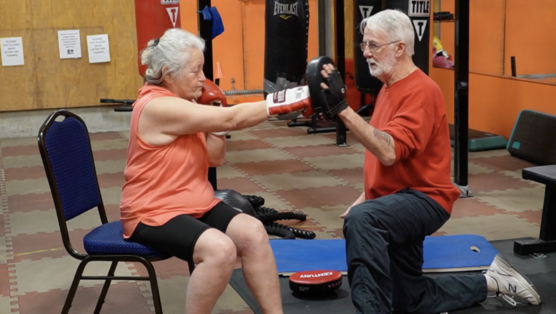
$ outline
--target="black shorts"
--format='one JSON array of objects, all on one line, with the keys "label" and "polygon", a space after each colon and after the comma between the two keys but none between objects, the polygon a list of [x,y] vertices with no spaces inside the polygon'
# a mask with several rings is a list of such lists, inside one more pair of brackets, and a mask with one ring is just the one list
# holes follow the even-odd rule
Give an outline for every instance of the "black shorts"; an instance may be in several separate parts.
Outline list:
[{"label": "black shorts", "polygon": [[162,226],[156,227],[150,226],[140,223],[136,228],[130,239],[139,243],[145,244],[155,248],[186,261],[193,261],[192,258],[195,245],[200,235],[209,228],[215,228],[225,233],[228,225],[233,218],[241,212],[223,202],[220,202],[203,216],[197,219],[185,214],[174,217]]}]

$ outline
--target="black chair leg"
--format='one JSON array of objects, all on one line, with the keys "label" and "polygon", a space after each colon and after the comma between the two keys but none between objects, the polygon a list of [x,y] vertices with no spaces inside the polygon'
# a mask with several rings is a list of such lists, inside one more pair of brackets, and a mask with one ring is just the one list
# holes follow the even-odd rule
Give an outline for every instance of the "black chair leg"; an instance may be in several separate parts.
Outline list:
[{"label": "black chair leg", "polygon": [[84,269],[88,262],[88,260],[82,260],[77,269],[71,286],[69,291],[63,308],[61,314],[65,314],[69,313],[70,308],[77,289],[83,273]]},{"label": "black chair leg", "polygon": [[152,293],[153,300],[153,304],[155,309],[155,313],[158,314],[163,314],[162,309],[160,296],[156,273],[151,263],[141,261],[141,262],[146,268],[148,272]]},{"label": "black chair leg", "polygon": [[[107,278],[105,281],[103,288],[100,295],[95,309],[94,314],[99,314],[101,310],[103,304],[112,280],[111,278]],[[118,263],[117,261],[113,261],[110,267],[107,277],[114,277],[115,271]]]}]

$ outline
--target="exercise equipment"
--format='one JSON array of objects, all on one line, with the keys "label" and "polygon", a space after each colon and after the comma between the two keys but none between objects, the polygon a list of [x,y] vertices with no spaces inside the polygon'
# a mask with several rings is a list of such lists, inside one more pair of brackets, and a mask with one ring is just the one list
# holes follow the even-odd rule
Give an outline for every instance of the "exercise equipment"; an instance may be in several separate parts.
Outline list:
[{"label": "exercise equipment", "polygon": [[277,210],[263,206],[266,203],[263,197],[252,195],[243,195],[251,204],[255,212],[255,217],[259,219],[263,224],[268,234],[271,235],[279,236],[285,239],[294,239],[297,237],[307,239],[314,239],[317,235],[313,232],[291,227],[274,222],[280,220],[297,220],[302,221],[306,220],[306,216],[304,213],[294,212],[278,212]]},{"label": "exercise equipment", "polygon": [[133,99],[112,99],[100,98],[100,103],[112,104],[116,104],[120,105],[113,108],[114,111],[119,112],[131,112],[133,109],[132,104],[136,101]]},{"label": "exercise equipment", "polygon": [[542,166],[526,168],[522,170],[522,177],[526,180],[531,180],[545,185],[545,194],[542,215],[539,239],[533,240],[515,241],[514,246],[514,252],[518,254],[524,255],[536,253],[551,252],[556,252],[556,165],[550,165],[548,166]]},{"label": "exercise equipment", "polygon": [[289,276],[297,272],[303,271],[334,270],[346,275],[347,271],[345,245],[345,239],[325,239],[303,240],[281,240],[278,239],[269,241],[274,254],[279,275],[285,276]]},{"label": "exercise equipment", "polygon": [[[325,121],[318,119],[317,115],[313,115],[308,121],[300,121],[294,119],[288,123],[289,127],[305,126],[308,127],[307,131],[309,134],[318,133],[336,132],[336,145],[343,147],[347,146],[346,142],[347,136],[347,130],[343,122],[340,120],[333,122]],[[344,0],[337,0],[333,2],[335,5],[334,24],[335,49],[336,54],[334,59],[337,66],[337,70],[342,74],[342,78],[345,82],[345,54],[344,15]],[[319,30],[319,41],[324,42],[324,30]],[[319,12],[322,13],[322,7],[326,4],[322,1],[318,4],[319,8]],[[319,25],[323,26],[323,17],[319,15]],[[321,47],[319,54],[324,55],[327,53]],[[319,45],[324,46],[324,44],[319,42]]]},{"label": "exercise equipment", "polygon": [[342,284],[342,272],[331,270],[319,270],[315,271],[303,271],[292,274],[289,278],[289,286],[292,291],[302,294],[313,295],[325,294],[331,292],[340,288]]},{"label": "exercise equipment", "polygon": [[280,91],[284,89],[301,85],[305,74],[307,64],[308,46],[309,10],[307,0],[296,0],[282,1],[266,0],[265,11],[265,38],[264,61],[264,97],[268,94]]},{"label": "exercise equipment", "polygon": [[294,212],[279,212],[274,209],[263,206],[265,202],[263,197],[252,195],[243,195],[232,189],[215,190],[215,197],[221,199],[223,202],[239,211],[250,215],[260,220],[263,224],[268,234],[278,236],[287,239],[294,239],[297,237],[307,239],[312,239],[316,236],[314,232],[291,227],[274,222],[280,220],[297,220],[302,221],[306,220],[306,216],[304,213]]},{"label": "exercise equipment", "polygon": [[[450,312],[450,314],[493,313],[500,314],[523,313],[556,313],[556,295],[554,291],[554,282],[556,282],[556,252],[548,253],[543,257],[535,256],[522,256],[514,254],[512,250],[513,244],[516,239],[509,239],[490,242],[495,249],[522,274],[526,275],[528,279],[532,281],[535,287],[541,296],[542,302],[540,306],[532,306],[525,303],[519,304],[514,308],[497,298],[487,298],[483,303],[467,309]],[[351,313],[356,312],[351,300],[350,289],[347,276],[343,276],[343,285],[338,289],[325,296],[316,296],[312,297],[293,293],[289,287],[289,278],[284,276],[279,278],[284,313],[293,314]],[[238,269],[233,272],[230,281],[231,286],[256,314],[262,313],[260,307],[249,290],[245,282],[242,271]],[[429,273],[425,276],[434,277],[457,275],[461,273]],[[482,272],[478,271],[469,273],[479,274]]]},{"label": "exercise equipment", "polygon": [[222,190],[215,190],[215,197],[222,200],[223,202],[239,211],[240,212],[248,214],[255,217],[255,211],[250,202],[242,195],[234,190],[230,189],[226,189]]},{"label": "exercise equipment", "polygon": [[509,153],[513,156],[538,165],[547,165],[556,164],[556,142],[553,137],[556,133],[556,116],[532,110],[522,110],[518,115],[513,129],[506,147]]},{"label": "exercise equipment", "polygon": [[[468,129],[468,151],[480,151],[506,148],[508,142],[504,137],[496,134],[490,133],[485,132],[472,129]],[[452,148],[455,144],[455,132],[454,125],[450,123],[449,127],[450,133],[450,137]]]},{"label": "exercise equipment", "polygon": [[378,79],[370,74],[369,66],[366,59],[360,49],[359,45],[363,40],[363,35],[360,27],[362,20],[382,11],[383,7],[383,0],[355,0],[353,8],[353,14],[354,28],[353,35],[354,51],[353,55],[355,83],[358,90],[364,93],[377,95],[384,84]]},{"label": "exercise equipment", "polygon": [[[321,73],[322,68],[326,64],[334,64],[333,60],[328,57],[324,56],[315,58],[307,65],[307,82],[313,105],[315,113],[324,116],[324,118],[330,121],[335,120],[338,112],[336,112],[335,108],[341,108],[348,105],[347,104],[341,105],[338,100],[338,106],[332,106],[328,104],[328,100],[321,86],[322,83],[327,83]],[[335,83],[328,87],[333,92]],[[342,91],[345,91],[345,85],[343,85]]]},{"label": "exercise equipment", "polygon": [[153,39],[161,37],[168,28],[180,28],[181,24],[179,10],[179,0],[167,0],[155,1],[135,0],[135,13],[137,37],[138,59],[139,73],[143,78],[146,70],[146,66],[141,64],[141,53],[146,48],[149,41]]},{"label": "exercise equipment", "polygon": [[423,250],[424,260],[423,271],[426,273],[451,272],[472,271],[488,269],[494,258],[498,252],[492,245],[492,244],[483,237],[478,235],[466,234],[468,235],[455,235],[433,236],[426,237]]},{"label": "exercise equipment", "polygon": [[415,52],[412,58],[416,66],[420,68],[423,72],[428,74],[429,70],[429,60],[430,48],[429,44],[430,32],[430,25],[429,21],[431,5],[431,0],[416,0],[412,1],[404,0],[386,0],[384,9],[398,9],[408,15],[413,25],[415,35],[414,38],[414,50]]},{"label": "exercise equipment", "polygon": [[[423,272],[429,273],[470,271],[487,269],[498,252],[492,246],[483,236],[463,234],[463,235],[430,236],[425,238],[423,251],[424,257]],[[301,271],[313,271],[327,269],[339,271],[343,274],[347,273],[345,239],[319,239],[310,241],[296,240],[271,240],[270,244],[273,250],[277,265],[278,273],[285,276]]]}]

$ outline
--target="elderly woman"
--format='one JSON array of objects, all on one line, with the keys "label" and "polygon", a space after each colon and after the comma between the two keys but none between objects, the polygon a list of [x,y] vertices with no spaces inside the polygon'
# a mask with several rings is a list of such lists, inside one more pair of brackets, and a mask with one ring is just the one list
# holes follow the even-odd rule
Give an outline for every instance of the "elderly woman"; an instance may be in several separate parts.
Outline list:
[{"label": "elderly woman", "polygon": [[241,213],[217,199],[208,178],[208,168],[221,166],[225,155],[225,132],[253,126],[267,120],[270,116],[301,110],[309,106],[307,87],[301,87],[269,95],[265,101],[240,104],[228,108],[206,105],[216,100],[225,104],[225,98],[220,89],[205,78],[203,71],[203,59],[204,41],[181,29],[170,29],[159,39],[151,41],[142,55],[142,63],[147,65],[146,82],[140,90],[132,112],[127,164],[120,208],[124,237],[157,248],[181,259],[194,262],[197,266],[190,279],[186,294],[186,313],[211,313],[215,303],[226,287],[237,259],[241,260],[243,272],[247,283],[265,313],[282,313],[278,276],[274,258],[264,226],[254,217]]}]

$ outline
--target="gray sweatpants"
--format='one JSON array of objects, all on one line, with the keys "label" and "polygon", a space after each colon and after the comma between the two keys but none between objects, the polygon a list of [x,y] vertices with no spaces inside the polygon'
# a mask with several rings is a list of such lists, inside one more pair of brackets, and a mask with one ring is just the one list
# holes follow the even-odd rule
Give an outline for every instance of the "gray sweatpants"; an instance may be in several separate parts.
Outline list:
[{"label": "gray sweatpants", "polygon": [[484,301],[487,295],[487,286],[485,276],[481,274],[476,274],[457,276],[445,276],[434,278],[425,277],[422,272],[423,258],[423,243],[426,236],[436,232],[451,216],[435,201],[417,190],[405,189],[397,193],[365,202],[352,208],[345,219],[343,231],[346,241],[348,276],[352,294],[352,301],[358,313],[389,313],[393,312],[433,314],[465,308]]}]

